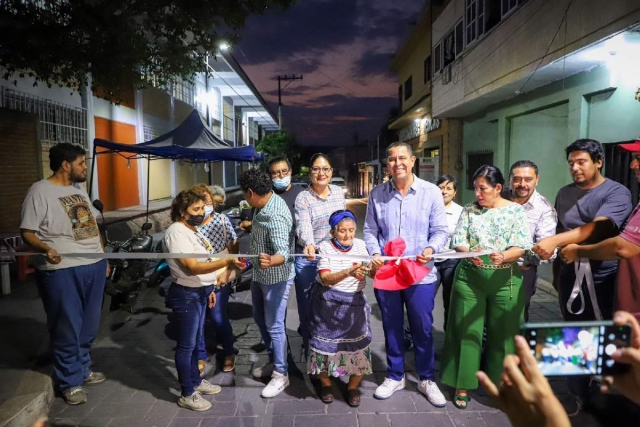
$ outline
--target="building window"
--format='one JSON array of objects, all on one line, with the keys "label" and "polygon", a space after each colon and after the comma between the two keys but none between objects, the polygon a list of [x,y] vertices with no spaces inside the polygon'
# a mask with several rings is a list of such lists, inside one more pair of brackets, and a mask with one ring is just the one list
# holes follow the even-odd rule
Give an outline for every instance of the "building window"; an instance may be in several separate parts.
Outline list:
[{"label": "building window", "polygon": [[481,151],[475,152],[467,153],[467,189],[472,190],[474,189],[473,176],[480,167],[484,165],[493,165],[493,151]]},{"label": "building window", "polygon": [[53,144],[64,142],[79,145],[88,149],[88,125],[87,110],[84,108],[72,106],[4,87],[0,87],[0,107],[4,108],[38,115],[40,128],[39,138],[41,142]]},{"label": "building window", "polygon": [[403,99],[403,89],[402,85],[399,85],[398,90],[398,97],[399,105],[400,109],[402,107]]},{"label": "building window", "polygon": [[440,72],[442,68],[442,57],[441,59],[442,52],[441,43],[438,43],[435,48],[434,53],[434,74],[436,74]]},{"label": "building window", "polygon": [[456,26],[455,29],[455,54],[457,58],[462,52],[464,48],[464,27],[463,20],[460,20]]},{"label": "building window", "polygon": [[183,79],[179,79],[172,83],[172,91],[171,95],[175,98],[190,105],[194,105],[194,94],[195,90],[194,88],[194,84],[187,81]]},{"label": "building window", "polygon": [[466,43],[468,45],[474,41],[485,32],[485,25],[484,0],[466,0],[465,16],[466,20],[465,28],[466,26]]},{"label": "building window", "polygon": [[160,132],[155,128],[151,126],[147,125],[143,125],[143,129],[144,137],[143,135],[144,141],[145,142],[150,141],[160,136]]},{"label": "building window", "polygon": [[425,59],[424,64],[424,84],[428,83],[431,79],[432,75],[432,62],[431,56],[429,56]]},{"label": "building window", "polygon": [[405,101],[412,97],[412,77],[410,77],[405,81],[404,86],[404,99]]},{"label": "building window", "polygon": [[504,17],[508,14],[512,12],[518,5],[518,0],[502,0],[501,16]]}]

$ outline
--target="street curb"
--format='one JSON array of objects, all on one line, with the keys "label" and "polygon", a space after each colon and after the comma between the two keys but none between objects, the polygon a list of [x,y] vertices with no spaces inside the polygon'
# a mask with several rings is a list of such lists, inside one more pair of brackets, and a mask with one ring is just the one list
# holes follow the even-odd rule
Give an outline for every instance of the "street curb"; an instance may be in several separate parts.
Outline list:
[{"label": "street curb", "polygon": [[18,388],[15,393],[15,396],[0,405],[0,427],[23,427],[32,425],[38,418],[47,415],[54,396],[53,384],[50,376],[39,372],[30,370],[25,373]]}]

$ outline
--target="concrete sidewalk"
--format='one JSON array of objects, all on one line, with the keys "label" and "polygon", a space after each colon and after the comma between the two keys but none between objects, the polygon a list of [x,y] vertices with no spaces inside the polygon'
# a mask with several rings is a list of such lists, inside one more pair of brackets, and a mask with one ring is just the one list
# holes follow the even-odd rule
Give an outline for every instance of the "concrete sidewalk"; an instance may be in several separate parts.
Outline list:
[{"label": "concrete sidewalk", "polygon": [[[167,319],[169,312],[154,290],[147,291],[141,303],[144,307],[139,314],[131,315],[121,312],[110,313],[94,348],[95,369],[105,372],[109,379],[106,383],[88,387],[89,402],[76,407],[68,406],[59,398],[55,399],[48,414],[56,426],[254,426],[375,426],[508,426],[508,421],[482,390],[471,393],[472,400],[466,412],[456,409],[449,400],[446,408],[435,408],[417,391],[412,350],[407,353],[408,387],[384,402],[372,398],[375,388],[385,377],[384,337],[378,308],[369,286],[366,293],[373,310],[372,325],[374,339],[372,344],[374,373],[362,382],[363,396],[361,406],[356,409],[348,407],[342,396],[345,389],[343,382],[336,382],[337,400],[328,406],[319,400],[309,380],[299,354],[301,340],[296,331],[298,325],[295,297],[289,299],[287,329],[292,353],[290,359],[294,364],[290,367],[291,385],[282,395],[270,400],[262,399],[260,393],[265,384],[250,377],[249,373],[254,363],[262,363],[266,356],[257,328],[252,319],[250,294],[248,290],[240,291],[229,306],[239,351],[235,373],[220,373],[218,360],[213,354],[207,379],[224,387],[222,393],[208,398],[214,403],[210,411],[200,413],[181,409],[175,404],[180,393],[173,360],[175,343],[171,326]],[[558,320],[557,301],[547,293],[539,292],[532,305],[534,320]],[[435,339],[437,348],[441,348],[443,340],[441,295],[438,295],[438,303],[435,313]],[[554,389],[562,398],[567,395],[563,380],[553,380]],[[574,424],[584,426],[597,425],[587,416],[583,416]],[[215,344],[211,341],[208,348],[215,349]],[[443,390],[448,398],[451,390]]]}]

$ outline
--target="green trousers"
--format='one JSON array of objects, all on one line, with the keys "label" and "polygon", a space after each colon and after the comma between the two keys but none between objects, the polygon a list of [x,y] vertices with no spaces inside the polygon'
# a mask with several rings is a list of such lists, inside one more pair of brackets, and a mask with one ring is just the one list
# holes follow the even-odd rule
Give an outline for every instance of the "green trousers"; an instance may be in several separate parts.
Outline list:
[{"label": "green trousers", "polygon": [[503,371],[503,361],[506,355],[515,353],[513,338],[519,331],[524,317],[525,293],[522,284],[522,275],[517,265],[503,269],[487,269],[476,267],[469,262],[463,260],[457,267],[452,290],[448,321],[442,359],[441,382],[457,389],[475,389],[479,386],[476,374],[480,367],[485,319],[487,323],[487,337],[485,353],[486,372],[493,382],[497,384]]}]

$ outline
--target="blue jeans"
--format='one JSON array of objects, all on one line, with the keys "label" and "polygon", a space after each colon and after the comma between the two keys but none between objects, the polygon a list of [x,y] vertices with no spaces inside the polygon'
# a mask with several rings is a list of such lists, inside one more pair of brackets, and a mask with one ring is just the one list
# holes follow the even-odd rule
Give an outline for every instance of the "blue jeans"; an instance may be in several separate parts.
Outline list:
[{"label": "blue jeans", "polygon": [[285,324],[287,302],[290,289],[293,279],[268,285],[253,281],[251,284],[251,290],[253,309],[253,317],[260,331],[263,340],[267,348],[270,358],[274,364],[274,370],[283,375],[288,375],[287,356],[287,340]]},{"label": "blue jeans", "polygon": [[296,296],[300,327],[300,331],[305,349],[305,356],[308,356],[309,342],[309,326],[310,301],[308,291],[312,283],[316,280],[317,274],[317,261],[309,261],[303,257],[295,257],[295,269],[296,273],[295,284]]},{"label": "blue jeans", "polygon": [[178,375],[178,380],[181,386],[182,396],[189,396],[193,394],[194,388],[200,384],[201,380],[198,367],[198,362],[200,346],[200,339],[204,326],[204,318],[207,307],[209,293],[206,287],[199,287],[195,288],[183,286],[173,282],[169,289],[166,299],[166,305],[172,309],[173,317],[177,327],[177,340],[175,356],[175,362]]},{"label": "blue jeans", "polygon": [[91,358],[90,350],[99,328],[106,276],[107,260],[102,260],[93,264],[50,271],[37,271],[36,279],[47,317],[47,321],[54,361],[54,373],[59,390],[63,392],[75,386],[81,386],[90,373]]},{"label": "blue jeans", "polygon": [[398,381],[404,377],[404,357],[405,353],[404,342],[404,306],[406,305],[407,315],[415,349],[415,359],[416,371],[420,380],[435,380],[434,364],[435,360],[435,353],[432,333],[433,315],[436,287],[435,283],[430,284],[417,284],[400,291],[390,291],[375,289],[374,293],[380,309],[385,337],[385,346],[388,364],[386,377]]},{"label": "blue jeans", "polygon": [[[213,290],[216,295],[216,305],[212,308],[207,308],[207,312],[208,318],[212,321],[216,336],[216,342],[222,345],[225,358],[235,354],[234,344],[235,340],[232,327],[228,315],[228,304],[231,291],[231,282],[221,286],[207,286],[207,296]],[[207,360],[207,355],[205,341],[204,327],[200,339],[199,346],[200,360]]]}]

